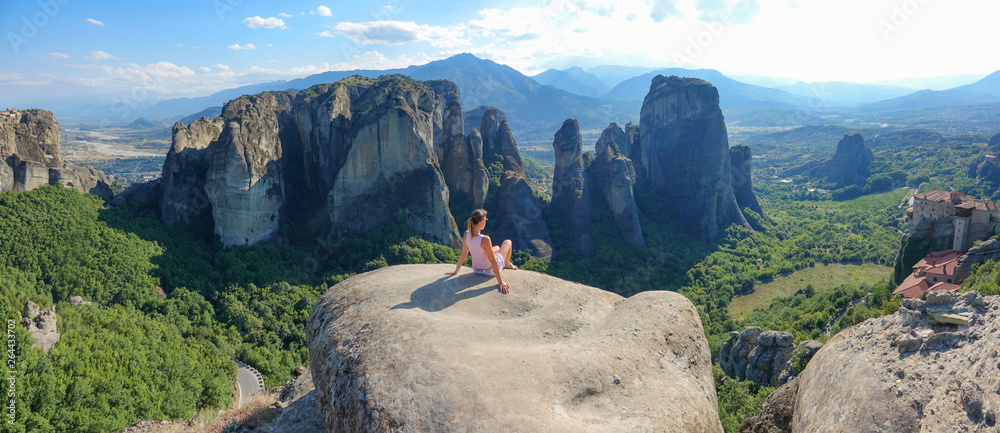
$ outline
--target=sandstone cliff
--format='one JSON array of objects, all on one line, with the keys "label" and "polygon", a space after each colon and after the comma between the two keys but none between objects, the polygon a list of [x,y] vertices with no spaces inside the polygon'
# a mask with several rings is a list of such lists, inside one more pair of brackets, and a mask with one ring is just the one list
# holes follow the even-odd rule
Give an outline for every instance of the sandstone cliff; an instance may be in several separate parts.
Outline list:
[{"label": "sandstone cliff", "polygon": [[401,210],[408,214],[407,223],[420,233],[426,234],[433,241],[447,245],[460,245],[457,226],[448,208],[449,192],[434,149],[434,134],[433,113],[436,95],[427,85],[392,76],[377,81],[353,103],[351,124],[346,138],[347,152],[328,195],[331,223],[335,229],[350,232],[364,232],[395,217]]},{"label": "sandstone cliff", "polygon": [[616,223],[623,236],[626,244],[633,247],[645,245],[644,239],[638,216],[638,211],[634,197],[633,190],[637,177],[632,161],[621,153],[621,148],[627,148],[631,143],[624,131],[615,123],[611,123],[602,133],[595,146],[595,154],[594,167],[597,174],[597,181],[605,200],[613,215]]},{"label": "sandstone cliff", "polygon": [[648,189],[666,198],[679,220],[695,238],[705,242],[715,242],[720,231],[720,223],[736,223],[750,228],[737,203],[732,187],[732,172],[726,126],[719,104],[718,89],[701,79],[657,76],[652,81],[650,89],[641,107],[639,128],[642,170],[648,179]]},{"label": "sandstone cliff", "polygon": [[60,143],[61,129],[53,114],[45,110],[33,109],[19,112],[16,116],[9,118],[5,116],[0,122],[0,191],[23,191],[32,190],[43,185],[61,183],[66,187],[103,197],[113,196],[110,186],[111,182],[104,174],[89,167],[80,166],[64,161],[60,151]]},{"label": "sandstone cliff", "polygon": [[[175,123],[172,130],[172,145],[166,156],[159,185],[161,194],[160,205],[161,216],[164,222],[171,224],[183,221],[188,223],[208,221],[211,217],[211,208],[204,189],[208,169],[212,156],[210,145],[218,140],[224,126],[224,119],[220,117],[215,119],[202,118],[194,121],[187,127],[180,123]],[[125,196],[124,200],[128,200],[140,191],[136,185],[118,197]]]},{"label": "sandstone cliff", "polygon": [[211,207],[216,232],[225,245],[250,244],[272,239],[280,233],[281,213],[285,195],[281,166],[282,148],[279,132],[279,117],[290,109],[294,94],[290,92],[267,92],[257,95],[240,97],[224,105],[222,116],[227,121],[214,147],[205,180],[205,192]]},{"label": "sandstone cliff", "polygon": [[[335,83],[314,86],[295,94],[288,92],[267,92],[230,101],[219,119],[198,119],[187,127],[178,124],[174,127],[173,144],[165,162],[160,191],[161,216],[167,223],[211,218],[215,231],[227,245],[253,243],[281,238],[286,232],[301,238],[313,238],[330,233],[341,235],[367,231],[406,212],[408,225],[431,240],[450,246],[458,243],[458,229],[448,209],[449,193],[438,155],[457,153],[460,161],[451,166],[456,184],[475,178],[475,169],[465,168],[470,174],[459,173],[463,161],[475,154],[461,135],[462,111],[455,85],[443,81],[415,82],[395,75],[373,80],[355,76]],[[474,181],[461,192],[473,196]],[[136,191],[136,202],[144,197]]]},{"label": "sandstone cliff", "polygon": [[752,153],[748,146],[740,145],[730,147],[730,158],[732,166],[732,186],[737,202],[741,208],[749,208],[764,217],[762,209],[752,189],[751,169]]},{"label": "sandstone cliff", "polygon": [[577,119],[567,119],[554,137],[553,146],[555,160],[552,187],[552,198],[550,205],[555,209],[555,213],[562,226],[571,247],[584,257],[591,257],[595,251],[591,235],[593,227],[591,202],[590,182],[587,178],[583,159],[582,140]]},{"label": "sandstone cliff", "polygon": [[930,290],[919,299],[904,299],[899,311],[891,316],[867,320],[836,335],[816,354],[799,377],[785,385],[769,397],[760,416],[743,421],[740,432],[792,431],[797,432],[962,432],[997,431],[997,416],[1000,411],[1000,371],[998,367],[1000,344],[1000,297],[982,297],[974,292],[959,294]]},{"label": "sandstone cliff", "polygon": [[614,294],[529,271],[508,271],[503,274],[512,289],[509,295],[498,294],[494,280],[472,274],[468,267],[455,277],[443,276],[451,265],[409,265],[384,268],[348,279],[326,291],[312,310],[306,329],[316,394],[327,431],[373,432],[377,431],[578,432],[582,431],[629,432],[721,432],[708,347],[697,312],[689,301],[673,292],[644,292],[627,299]]},{"label": "sandstone cliff", "polygon": [[501,161],[503,171],[500,180],[496,210],[499,223],[491,234],[491,238],[500,239],[510,239],[515,250],[530,250],[533,256],[541,258],[550,258],[553,253],[551,237],[538,202],[531,190],[523,170],[523,163],[512,132],[504,114],[498,110],[492,109],[483,114],[480,130],[483,142],[483,154],[486,161]]},{"label": "sandstone cliff", "polygon": [[864,144],[864,139],[859,133],[848,133],[838,144],[835,153],[832,157],[820,158],[783,171],[780,175],[785,176],[805,175],[814,178],[826,178],[830,181],[843,185],[851,184],[864,185],[870,173],[869,166],[874,160],[873,152]]}]

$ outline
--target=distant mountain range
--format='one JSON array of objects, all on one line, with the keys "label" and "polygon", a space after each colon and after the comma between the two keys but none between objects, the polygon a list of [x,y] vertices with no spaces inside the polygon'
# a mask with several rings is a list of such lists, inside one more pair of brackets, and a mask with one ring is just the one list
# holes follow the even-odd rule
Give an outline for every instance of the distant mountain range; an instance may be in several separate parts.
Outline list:
[{"label": "distant mountain range", "polygon": [[842,82],[827,82],[809,83],[801,81],[795,84],[775,87],[777,89],[808,98],[810,102],[815,102],[830,106],[855,106],[903,96],[913,93],[915,89],[899,86],[878,85]]},{"label": "distant mountain range", "polygon": [[865,112],[909,110],[964,105],[971,105],[996,102],[1000,102],[1000,71],[997,71],[973,83],[945,90],[936,91],[930,90],[923,90],[904,96],[863,105],[858,109]]},{"label": "distant mountain range", "polygon": [[[1000,102],[1000,71],[973,83],[946,90],[912,92],[908,87],[839,82],[805,83],[768,87],[744,83],[711,69],[658,69],[609,65],[586,68],[549,69],[531,78],[510,67],[468,54],[460,54],[449,58],[402,69],[338,71],[325,72],[290,81],[277,81],[227,89],[208,96],[165,100],[134,110],[126,120],[130,122],[141,118],[159,121],[188,123],[197,117],[218,115],[219,107],[241,95],[280,90],[300,90],[318,84],[336,81],[356,74],[374,78],[388,74],[402,74],[418,80],[445,79],[455,82],[460,88],[463,105],[471,109],[480,105],[494,106],[506,112],[518,137],[550,138],[566,118],[578,118],[582,130],[599,130],[611,122],[638,121],[638,113],[653,77],[659,74],[702,78],[717,87],[727,122],[745,126],[778,126],[817,125],[854,117],[870,117],[875,113]],[[84,108],[59,110],[67,117],[94,118],[105,112],[107,119],[121,121],[114,110],[98,107],[91,103]],[[768,82],[759,77],[756,82]],[[776,84],[785,80],[770,80]]]}]

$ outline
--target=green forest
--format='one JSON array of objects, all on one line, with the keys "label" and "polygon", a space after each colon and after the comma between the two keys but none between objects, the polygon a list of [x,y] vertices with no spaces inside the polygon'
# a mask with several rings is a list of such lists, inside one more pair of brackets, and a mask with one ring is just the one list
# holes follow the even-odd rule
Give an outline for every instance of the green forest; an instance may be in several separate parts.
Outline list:
[{"label": "green forest", "polygon": [[[459,251],[423,240],[406,226],[406,214],[364,235],[300,245],[260,245],[223,248],[208,226],[167,225],[127,208],[106,207],[100,199],[54,185],[32,191],[0,193],[0,313],[15,320],[28,299],[45,308],[56,305],[61,339],[48,353],[33,348],[31,335],[17,326],[16,353],[19,390],[16,397],[16,432],[105,432],[124,428],[138,419],[184,419],[230,406],[235,369],[230,356],[259,369],[269,387],[286,383],[295,368],[309,363],[304,326],[313,304],[328,287],[361,272],[401,263],[454,263]],[[763,167],[757,167],[755,189],[766,215],[743,210],[754,230],[728,224],[714,245],[693,240],[675,223],[668,205],[649,193],[635,193],[647,246],[627,248],[603,199],[594,199],[594,257],[585,260],[569,248],[544,194],[538,195],[558,253],[548,260],[533,259],[526,251],[516,251],[513,262],[525,268],[629,296],[645,290],[672,290],[683,294],[698,307],[714,359],[729,333],[751,325],[794,333],[797,343],[808,339],[825,341],[837,332],[871,317],[893,313],[899,306],[889,270],[882,280],[818,291],[809,286],[790,296],[779,297],[738,321],[729,315],[729,302],[775,277],[827,263],[872,263],[892,267],[905,225],[905,199],[919,184],[958,189],[978,198],[994,194],[965,176],[964,166],[985,154],[984,144],[968,143],[951,148],[933,149],[929,145],[899,146],[877,154],[870,182],[848,196],[815,193],[824,180],[797,179],[788,183],[776,182]],[[771,389],[729,379],[716,372],[720,416],[727,432],[735,431],[741,420],[756,413]],[[1000,265],[991,262],[978,267],[964,285],[994,295],[1000,290]],[[497,161],[489,161],[492,193],[502,170]],[[72,306],[68,300],[81,295],[91,305]],[[906,165],[916,157],[935,162],[917,167]],[[495,195],[488,195],[486,208],[497,213]],[[459,222],[468,212],[453,204]]]}]

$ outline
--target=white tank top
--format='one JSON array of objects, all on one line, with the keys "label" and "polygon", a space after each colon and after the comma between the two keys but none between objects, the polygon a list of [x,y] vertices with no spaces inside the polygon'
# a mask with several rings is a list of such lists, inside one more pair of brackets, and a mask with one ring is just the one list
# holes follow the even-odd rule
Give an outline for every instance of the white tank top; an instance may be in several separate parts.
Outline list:
[{"label": "white tank top", "polygon": [[485,236],[481,234],[474,237],[471,236],[471,232],[467,231],[465,237],[465,242],[469,249],[472,259],[473,268],[478,269],[492,269],[492,264],[482,247],[482,241]]}]

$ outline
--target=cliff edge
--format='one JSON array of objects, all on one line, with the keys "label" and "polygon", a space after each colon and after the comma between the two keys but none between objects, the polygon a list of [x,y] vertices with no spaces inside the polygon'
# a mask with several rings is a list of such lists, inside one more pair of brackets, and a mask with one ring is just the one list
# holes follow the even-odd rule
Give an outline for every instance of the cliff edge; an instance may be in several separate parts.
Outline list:
[{"label": "cliff edge", "polygon": [[841,332],[828,341],[812,359],[799,377],[783,386],[769,396],[760,415],[744,421],[739,431],[743,433],[782,432],[995,432],[1000,403],[1000,332],[1000,296],[983,297],[975,292],[956,294],[934,290],[926,293],[919,299],[904,299],[899,311],[893,315],[869,320]]},{"label": "cliff edge", "polygon": [[572,432],[586,431],[627,432],[721,432],[708,345],[696,310],[690,302],[674,292],[647,291],[626,299],[608,292],[529,271],[505,271],[504,278],[513,288],[508,296],[497,292],[495,279],[475,275],[466,267],[456,276],[444,276],[454,265],[398,265],[358,275],[330,288],[313,308],[306,328],[318,403],[327,431],[376,432],[469,431],[492,432],[521,431]]}]

